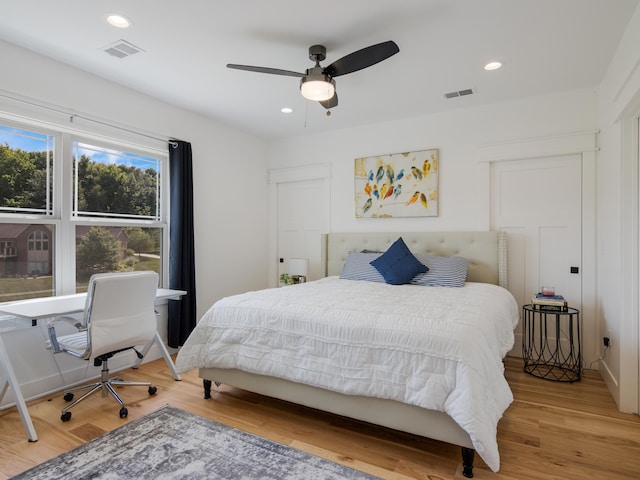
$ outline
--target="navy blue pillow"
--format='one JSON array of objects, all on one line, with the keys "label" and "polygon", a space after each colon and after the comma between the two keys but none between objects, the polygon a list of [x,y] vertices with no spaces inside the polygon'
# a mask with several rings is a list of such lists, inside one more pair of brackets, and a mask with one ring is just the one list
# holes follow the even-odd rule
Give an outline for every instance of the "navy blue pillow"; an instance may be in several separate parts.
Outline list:
[{"label": "navy blue pillow", "polygon": [[418,274],[427,272],[428,268],[416,259],[416,258],[410,251],[401,237],[393,243],[385,253],[381,255],[376,259],[370,262],[384,278],[387,284],[397,285],[407,284]]}]

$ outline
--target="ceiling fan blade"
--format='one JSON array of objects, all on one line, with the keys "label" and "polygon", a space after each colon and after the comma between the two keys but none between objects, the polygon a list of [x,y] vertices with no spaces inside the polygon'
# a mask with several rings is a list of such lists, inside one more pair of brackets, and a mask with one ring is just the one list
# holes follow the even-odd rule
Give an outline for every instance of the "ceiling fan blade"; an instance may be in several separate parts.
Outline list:
[{"label": "ceiling fan blade", "polygon": [[250,71],[261,73],[289,76],[298,77],[303,77],[307,74],[292,71],[272,68],[264,67],[253,66],[233,64],[227,64],[228,68]]},{"label": "ceiling fan blade", "polygon": [[386,59],[399,52],[399,48],[395,42],[391,41],[387,41],[364,48],[342,57],[325,68],[323,72],[333,77],[335,77],[351,73],[369,67]]},{"label": "ceiling fan blade", "polygon": [[318,102],[326,109],[330,109],[337,106],[338,104],[338,99],[337,90],[330,99],[323,101]]}]

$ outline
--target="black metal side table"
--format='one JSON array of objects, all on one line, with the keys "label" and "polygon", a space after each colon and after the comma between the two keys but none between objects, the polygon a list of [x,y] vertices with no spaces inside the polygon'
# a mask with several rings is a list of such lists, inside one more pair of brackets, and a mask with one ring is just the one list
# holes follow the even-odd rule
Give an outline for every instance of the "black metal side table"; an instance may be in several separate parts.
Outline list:
[{"label": "black metal side table", "polygon": [[523,345],[524,371],[535,376],[552,381],[569,382],[579,381],[581,377],[581,365],[582,361],[581,352],[580,313],[578,309],[568,307],[566,311],[549,311],[536,305],[528,304],[523,306]]}]

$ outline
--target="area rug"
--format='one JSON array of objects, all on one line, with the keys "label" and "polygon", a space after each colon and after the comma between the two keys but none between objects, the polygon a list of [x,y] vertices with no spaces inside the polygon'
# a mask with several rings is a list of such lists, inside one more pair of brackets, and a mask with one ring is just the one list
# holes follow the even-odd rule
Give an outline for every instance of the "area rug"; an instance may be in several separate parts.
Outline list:
[{"label": "area rug", "polygon": [[147,479],[162,480],[189,479],[298,480],[302,479],[325,480],[369,480],[378,478],[269,440],[238,430],[167,405],[154,412],[132,421],[55,458],[24,472],[13,478],[34,480],[75,479]]}]

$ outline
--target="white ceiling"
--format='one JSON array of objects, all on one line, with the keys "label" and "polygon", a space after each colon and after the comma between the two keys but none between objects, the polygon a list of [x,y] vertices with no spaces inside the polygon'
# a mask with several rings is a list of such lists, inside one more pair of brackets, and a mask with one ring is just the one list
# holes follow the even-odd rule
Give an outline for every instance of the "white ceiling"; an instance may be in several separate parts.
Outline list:
[{"label": "white ceiling", "polygon": [[[531,96],[598,86],[639,0],[326,0],[317,3],[303,0],[185,0],[181,2],[165,0],[2,0],[0,15],[0,38],[157,98],[268,139],[326,131]],[[226,63],[247,64],[303,72],[314,65],[308,58],[308,47],[318,43],[328,48],[324,66],[358,49],[392,39],[401,48],[398,54],[370,68],[336,78],[340,103],[328,117],[323,107],[300,96],[298,78],[226,69]],[[103,48],[122,38],[145,51],[122,59],[108,55]],[[115,12],[127,16],[134,24],[127,30],[116,29],[105,22],[106,14]],[[476,92],[472,95],[446,100],[445,93],[470,88]],[[484,63],[499,59],[504,68],[491,72],[483,71]],[[293,107],[294,113],[286,115],[279,112],[283,106]]]}]

